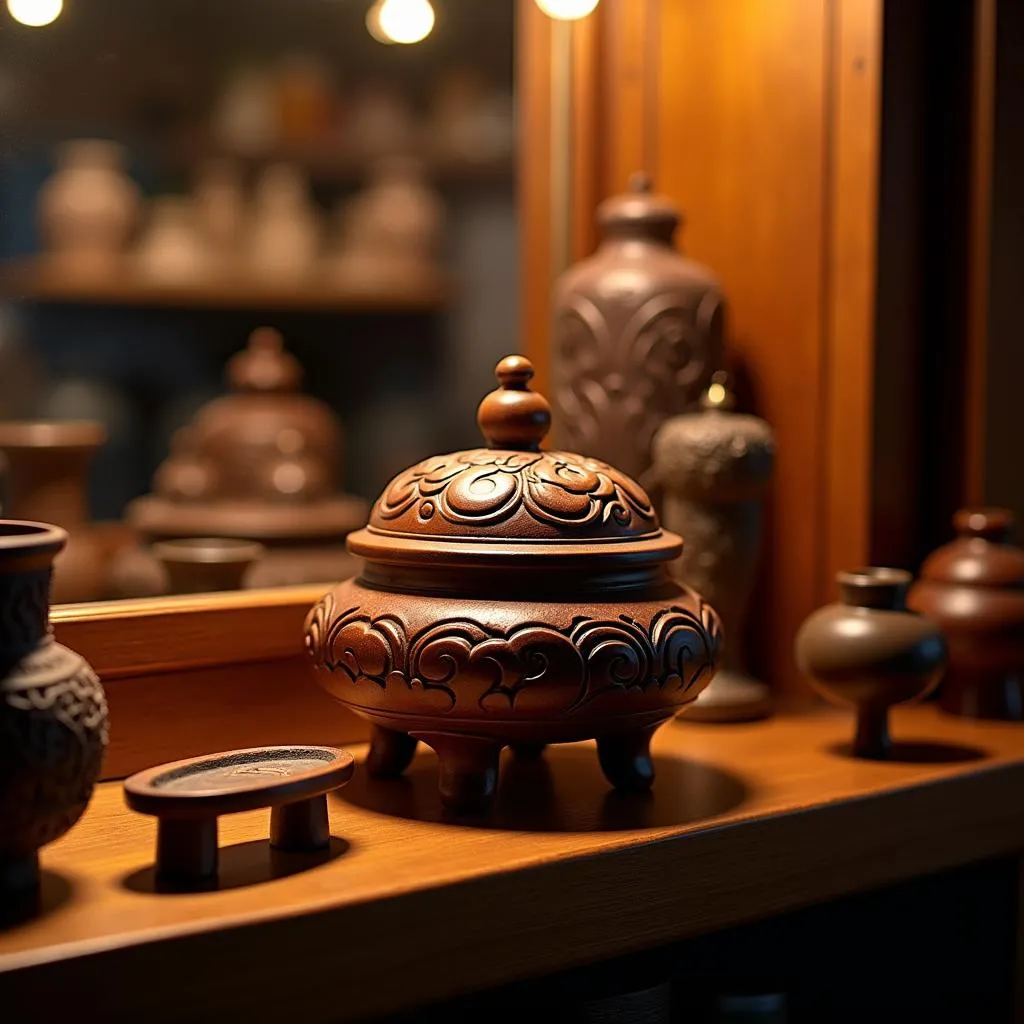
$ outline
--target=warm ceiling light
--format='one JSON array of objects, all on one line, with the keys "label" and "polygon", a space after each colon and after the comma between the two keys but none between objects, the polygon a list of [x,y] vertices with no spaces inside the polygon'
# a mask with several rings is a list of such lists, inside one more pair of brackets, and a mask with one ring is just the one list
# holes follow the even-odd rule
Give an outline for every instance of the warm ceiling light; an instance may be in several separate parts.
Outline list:
[{"label": "warm ceiling light", "polygon": [[386,42],[404,44],[411,44],[419,42],[426,38],[433,29],[435,21],[435,13],[429,0],[378,0],[367,14],[367,28],[374,37]]},{"label": "warm ceiling light", "polygon": [[536,0],[537,5],[544,13],[557,20],[575,20],[583,18],[594,11],[598,4],[599,0]]},{"label": "warm ceiling light", "polygon": [[58,18],[63,9],[63,0],[7,0],[7,7],[10,14],[13,19],[23,25],[31,27],[42,27],[50,24]]}]

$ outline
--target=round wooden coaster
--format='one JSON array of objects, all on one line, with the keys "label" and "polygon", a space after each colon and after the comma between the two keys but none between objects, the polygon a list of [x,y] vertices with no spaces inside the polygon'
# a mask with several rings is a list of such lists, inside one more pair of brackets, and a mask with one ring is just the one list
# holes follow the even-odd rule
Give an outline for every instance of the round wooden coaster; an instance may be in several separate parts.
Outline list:
[{"label": "round wooden coaster", "polygon": [[217,870],[217,820],[220,815],[271,807],[270,843],[276,848],[297,853],[327,848],[330,839],[326,794],[348,782],[354,771],[354,757],[340,748],[307,745],[261,747],[218,753],[165,764],[135,774],[123,783],[127,806],[138,812],[158,817],[156,870],[159,876],[194,882],[214,876]]}]

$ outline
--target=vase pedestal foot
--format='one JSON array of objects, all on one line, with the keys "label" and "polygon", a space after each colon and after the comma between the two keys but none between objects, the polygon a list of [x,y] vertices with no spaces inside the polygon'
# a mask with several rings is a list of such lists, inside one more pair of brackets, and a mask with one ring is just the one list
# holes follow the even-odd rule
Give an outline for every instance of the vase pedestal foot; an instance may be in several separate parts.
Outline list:
[{"label": "vase pedestal foot", "polygon": [[873,760],[886,760],[892,756],[892,745],[888,722],[888,708],[862,708],[857,709],[856,730],[852,750],[853,754],[858,757]]},{"label": "vase pedestal foot", "polygon": [[536,760],[541,757],[546,749],[547,744],[541,743],[524,743],[520,742],[511,744],[511,749],[515,757],[522,760]]},{"label": "vase pedestal foot", "polygon": [[397,778],[403,774],[413,759],[418,741],[405,733],[377,725],[373,725],[370,747],[366,762],[366,768],[372,778]]},{"label": "vase pedestal foot", "polygon": [[609,783],[617,790],[638,791],[649,789],[654,781],[655,772],[649,744],[659,724],[610,734],[597,738],[597,747],[600,766]]},{"label": "vase pedestal foot", "polygon": [[723,670],[718,673],[710,684],[692,703],[685,706],[679,713],[679,718],[686,721],[723,723],[753,721],[767,717],[772,713],[771,694],[767,685],[742,673]]},{"label": "vase pedestal foot", "polygon": [[439,758],[439,792],[445,807],[458,814],[475,814],[488,810],[496,793],[500,755],[504,743],[486,738],[445,733],[417,733],[416,737],[434,749]]}]

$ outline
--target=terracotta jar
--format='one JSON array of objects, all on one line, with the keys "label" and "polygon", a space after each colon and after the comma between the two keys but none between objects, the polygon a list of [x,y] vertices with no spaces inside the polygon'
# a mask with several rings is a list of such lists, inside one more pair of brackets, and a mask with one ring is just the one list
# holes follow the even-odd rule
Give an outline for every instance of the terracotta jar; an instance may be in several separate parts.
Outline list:
[{"label": "terracotta jar", "polygon": [[[326,404],[300,392],[302,366],[284,348],[279,332],[264,327],[253,334],[247,348],[229,361],[226,375],[232,392],[207,404],[173,440],[171,454],[155,473],[153,493],[131,502],[125,515],[129,524],[148,542],[178,538],[230,538],[257,541],[265,548],[264,555],[245,577],[245,586],[256,587],[326,581],[354,571],[355,562],[344,548],[345,535],[365,522],[366,504],[362,499],[340,493],[343,436],[336,416]],[[119,556],[115,570],[118,591],[126,597],[166,591],[166,578],[152,554],[135,550]]]},{"label": "terracotta jar", "polygon": [[608,199],[597,211],[603,237],[598,251],[566,272],[557,284],[553,343],[560,444],[610,462],[643,483],[651,462],[651,442],[662,421],[697,404],[722,356],[723,301],[716,278],[708,268],[680,254],[672,243],[682,216],[669,200],[652,194],[650,180],[644,175],[634,176],[628,193]]},{"label": "terracotta jar", "polygon": [[12,518],[53,523],[67,531],[70,536],[56,562],[52,594],[55,603],[90,601],[107,597],[107,544],[88,522],[87,495],[88,472],[93,455],[106,438],[105,428],[97,421],[0,421],[0,449],[6,457],[8,465],[6,515]]},{"label": "terracotta jar", "polygon": [[264,170],[257,181],[252,221],[249,226],[246,249],[250,271],[272,280],[305,280],[313,268],[318,256],[320,233],[318,214],[308,195],[308,184],[300,169],[289,164],[274,164]]},{"label": "terracotta jar", "polygon": [[135,254],[135,269],[147,280],[171,286],[191,285],[207,279],[216,266],[200,234],[196,203],[191,197],[171,195],[155,197],[151,202],[149,220],[146,231]]},{"label": "terracotta jar", "polygon": [[654,769],[648,746],[655,730],[702,690],[714,673],[719,637],[718,617],[697,593],[670,579],[666,566],[680,551],[681,539],[662,530],[650,500],[637,483],[601,461],[539,447],[551,423],[547,400],[527,388],[534,369],[523,357],[508,356],[497,365],[500,388],[483,398],[477,420],[489,447],[435,456],[395,477],[375,504],[367,527],[348,537],[349,550],[366,560],[360,576],[339,585],[310,612],[305,636],[324,688],[374,725],[368,768],[373,775],[399,775],[420,739],[440,754],[440,796],[456,812],[486,808],[495,792],[499,752],[506,745],[533,757],[545,744],[596,738],[601,767],[613,786],[631,790],[651,785]]},{"label": "terracotta jar", "polygon": [[49,590],[53,560],[68,539],[64,530],[45,524],[0,519],[0,910],[19,892],[32,891],[38,884],[38,850],[69,830],[84,812],[99,774],[107,740],[107,710],[103,690],[95,674],[81,657],[55,642],[49,623]]},{"label": "terracotta jar", "polygon": [[43,186],[39,201],[40,224],[49,256],[63,272],[106,275],[115,271],[135,225],[139,203],[139,190],[124,171],[125,150],[120,146],[107,140],[75,140],[63,144],[58,151],[59,169]]},{"label": "terracotta jar", "polygon": [[853,753],[864,758],[884,759],[892,752],[888,726],[888,709],[895,704],[921,699],[935,688],[945,663],[945,646],[939,626],[927,617],[906,610],[906,594],[912,578],[910,573],[898,569],[875,567],[837,574],[841,602],[820,608],[806,619],[795,638],[796,663],[828,700],[856,708],[857,722]]},{"label": "terracotta jar", "polygon": [[774,467],[775,442],[771,427],[761,418],[734,412],[735,401],[724,374],[718,373],[702,401],[702,411],[675,416],[664,423],[654,438],[652,478],[663,491],[662,519],[668,528],[686,537],[685,549],[676,565],[680,578],[703,593],[723,618],[724,636],[721,667],[712,684],[683,712],[687,718],[708,721],[739,721],[760,718],[770,711],[769,687],[747,674],[742,646],[747,610],[755,583],[762,528],[761,499]]},{"label": "terracotta jar", "polygon": [[934,619],[942,626],[949,648],[949,663],[939,695],[940,705],[949,712],[966,717],[1024,721],[1024,551],[1008,543],[1014,518],[1006,509],[964,509],[953,518],[958,538],[935,551],[923,564],[919,581],[911,590],[909,605]]}]

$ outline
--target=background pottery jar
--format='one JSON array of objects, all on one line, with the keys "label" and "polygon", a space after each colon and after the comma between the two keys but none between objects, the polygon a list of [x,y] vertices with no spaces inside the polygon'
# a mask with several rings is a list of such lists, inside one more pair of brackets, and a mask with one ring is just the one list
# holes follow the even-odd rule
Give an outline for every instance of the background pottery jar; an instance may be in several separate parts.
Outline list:
[{"label": "background pottery jar", "polygon": [[628,193],[608,199],[597,211],[604,240],[595,254],[566,271],[556,286],[553,361],[560,444],[574,451],[585,451],[612,464],[644,483],[651,460],[650,445],[662,421],[693,406],[709,385],[713,370],[722,362],[723,301],[716,278],[707,267],[680,254],[672,243],[682,215],[668,200],[651,194],[651,181],[644,175],[635,175]]},{"label": "background pottery jar", "polygon": [[373,506],[368,526],[348,537],[349,550],[366,560],[360,577],[338,584],[309,614],[305,634],[322,686],[374,726],[368,768],[376,776],[400,775],[420,739],[440,755],[440,798],[457,812],[486,809],[495,794],[499,754],[505,745],[533,757],[547,744],[595,738],[601,767],[613,787],[630,790],[650,787],[655,771],[648,744],[657,728],[701,692],[714,674],[719,638],[718,617],[697,593],[670,579],[665,565],[680,553],[681,539],[662,530],[650,500],[640,486],[607,464],[573,454],[539,449],[551,421],[548,402],[527,388],[534,369],[523,357],[509,356],[497,365],[500,388],[483,398],[477,418],[488,447],[429,458],[396,477]]},{"label": "background pottery jar", "polygon": [[195,201],[189,196],[157,196],[150,205],[149,222],[135,255],[135,267],[142,276],[151,281],[169,285],[189,285],[207,278],[216,265],[210,258],[210,249],[200,235]]},{"label": "background pottery jar", "polygon": [[288,164],[274,164],[264,170],[257,181],[252,222],[248,231],[247,252],[251,269],[257,273],[276,280],[301,280],[312,270],[318,255],[320,228],[317,214],[309,198],[306,179],[298,168]]},{"label": "background pottery jar", "polygon": [[808,674],[818,690],[832,702],[853,706],[858,714],[853,753],[864,758],[884,759],[892,752],[888,726],[888,709],[895,704],[921,699],[936,687],[945,661],[945,646],[939,626],[929,618],[906,610],[906,594],[912,578],[909,573],[898,569],[873,567],[851,572],[837,573],[841,602],[823,607],[808,617],[799,629],[794,645],[799,668]]},{"label": "background pottery jar", "polygon": [[71,534],[63,551],[57,558],[52,591],[54,603],[90,601],[105,597],[107,593],[107,544],[88,523],[87,480],[92,456],[106,438],[106,430],[100,422],[69,420],[52,422],[22,421],[0,422],[0,449],[6,457],[8,465],[6,515],[12,518],[54,523]]},{"label": "background pottery jar", "polygon": [[255,542],[226,538],[187,538],[160,542],[152,546],[152,553],[164,568],[167,579],[167,591],[172,594],[203,593],[242,589],[244,576],[264,554],[264,548]]},{"label": "background pottery jar", "polygon": [[681,579],[702,593],[718,611],[723,621],[722,665],[712,683],[683,712],[685,718],[704,721],[739,721],[759,718],[770,712],[770,689],[745,672],[742,644],[747,610],[755,582],[762,529],[761,497],[773,470],[775,445],[772,430],[763,419],[733,412],[735,400],[726,388],[726,374],[717,373],[702,402],[703,411],[674,417],[664,423],[654,438],[652,477],[663,492],[662,518],[666,526],[687,540],[676,567]]},{"label": "background pottery jar", "polygon": [[1007,509],[961,509],[953,519],[958,538],[929,555],[922,567],[919,581],[910,591],[909,606],[935,619],[943,629],[949,648],[949,663],[938,698],[944,710],[966,717],[1024,721],[1024,551],[1008,543],[1014,517]]},{"label": "background pottery jar", "polygon": [[[252,334],[247,348],[228,361],[227,376],[231,392],[202,406],[190,425],[174,435],[171,453],[154,474],[153,493],[134,500],[127,508],[126,522],[147,542],[184,538],[229,538],[259,542],[265,553],[244,577],[245,587],[257,587],[327,581],[355,572],[356,564],[344,547],[344,537],[365,522],[366,504],[363,499],[339,492],[344,439],[338,418],[326,404],[300,391],[302,368],[274,329],[262,328]],[[167,591],[166,575],[151,551],[137,548],[119,553],[113,568],[116,591],[122,596],[144,596]]]},{"label": "background pottery jar", "polygon": [[139,204],[139,190],[123,170],[125,150],[115,143],[103,140],[78,140],[64,143],[58,151],[59,170],[44,184],[39,201],[40,226],[49,253],[63,271],[105,274],[114,271],[134,228]]},{"label": "background pottery jar", "polygon": [[107,710],[103,690],[95,674],[81,657],[55,642],[49,623],[49,588],[53,560],[67,539],[64,530],[44,524],[0,519],[0,904],[16,890],[31,890],[38,885],[38,849],[55,840],[72,827],[85,810],[98,777],[107,741]]}]

